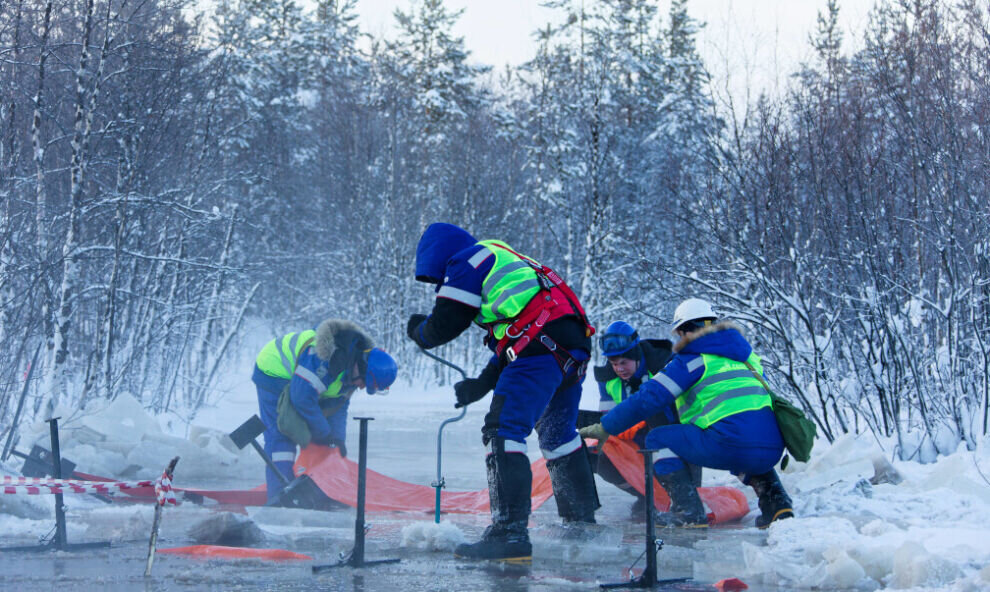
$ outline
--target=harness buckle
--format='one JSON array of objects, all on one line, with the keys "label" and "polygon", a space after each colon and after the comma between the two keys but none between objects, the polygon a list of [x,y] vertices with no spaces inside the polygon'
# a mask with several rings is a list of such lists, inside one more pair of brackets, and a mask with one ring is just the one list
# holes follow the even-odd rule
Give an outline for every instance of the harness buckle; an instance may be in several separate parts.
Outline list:
[{"label": "harness buckle", "polygon": [[510,363],[516,360],[517,355],[513,347],[511,346],[507,348],[505,353],[506,357]]},{"label": "harness buckle", "polygon": [[509,325],[506,329],[506,337],[511,340],[516,339],[523,335],[523,334],[529,327],[528,323],[525,327],[519,328],[517,333],[513,336],[512,331],[515,325]]}]

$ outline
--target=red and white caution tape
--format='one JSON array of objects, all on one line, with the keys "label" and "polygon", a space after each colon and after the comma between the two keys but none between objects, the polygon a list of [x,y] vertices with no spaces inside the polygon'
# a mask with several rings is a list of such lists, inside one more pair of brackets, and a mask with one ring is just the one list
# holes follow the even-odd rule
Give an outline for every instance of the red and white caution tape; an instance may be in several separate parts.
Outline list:
[{"label": "red and white caution tape", "polygon": [[101,482],[64,479],[3,476],[0,486],[0,494],[22,494],[33,495],[78,493],[85,494],[97,493],[111,495],[116,492],[133,489],[154,487],[160,504],[168,503],[177,504],[171,485],[171,481],[164,475],[157,481],[148,480],[133,482]]},{"label": "red and white caution tape", "polygon": [[155,491],[158,505],[163,506],[167,503],[174,505],[178,505],[171,485],[171,481],[167,469],[155,483]]}]

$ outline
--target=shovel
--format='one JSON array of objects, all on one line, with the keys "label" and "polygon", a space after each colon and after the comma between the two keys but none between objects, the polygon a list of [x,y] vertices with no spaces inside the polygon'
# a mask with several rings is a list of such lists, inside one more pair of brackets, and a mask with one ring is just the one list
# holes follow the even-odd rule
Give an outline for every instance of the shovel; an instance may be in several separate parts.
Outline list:
[{"label": "shovel", "polygon": [[257,442],[256,438],[264,432],[266,428],[263,422],[257,415],[254,415],[228,435],[239,450],[243,449],[246,445],[250,444],[261,457],[265,463],[276,475],[283,485],[288,485],[289,481],[286,477],[276,466],[269,456]]}]

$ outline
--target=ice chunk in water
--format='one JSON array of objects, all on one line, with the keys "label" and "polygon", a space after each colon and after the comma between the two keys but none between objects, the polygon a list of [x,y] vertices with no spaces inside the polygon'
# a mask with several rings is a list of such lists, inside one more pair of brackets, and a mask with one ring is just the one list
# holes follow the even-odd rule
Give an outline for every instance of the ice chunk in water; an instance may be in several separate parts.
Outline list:
[{"label": "ice chunk in water", "polygon": [[229,546],[246,546],[263,541],[265,537],[260,528],[249,518],[229,512],[224,512],[207,518],[193,525],[188,531],[188,535],[198,544],[213,544]]},{"label": "ice chunk in water", "polygon": [[459,528],[448,521],[444,521],[438,524],[431,522],[414,522],[402,528],[402,546],[433,551],[452,551],[457,545],[466,541],[464,534]]}]

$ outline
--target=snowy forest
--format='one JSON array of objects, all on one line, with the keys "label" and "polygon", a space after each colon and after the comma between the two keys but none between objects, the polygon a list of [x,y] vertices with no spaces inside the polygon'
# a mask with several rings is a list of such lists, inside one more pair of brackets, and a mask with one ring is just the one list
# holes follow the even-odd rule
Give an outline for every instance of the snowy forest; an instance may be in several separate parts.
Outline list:
[{"label": "snowy forest", "polygon": [[[459,16],[440,0],[419,0],[394,14],[399,29],[393,39],[372,38],[357,26],[355,0],[221,0],[205,15],[187,0],[0,0],[0,344],[0,437],[10,431],[30,366],[24,417],[42,418],[48,410],[131,393],[156,414],[208,404],[251,319],[269,322],[273,334],[311,327],[329,315],[362,323],[398,360],[405,380],[449,381],[403,334],[408,314],[429,311],[434,291],[413,279],[416,241],[431,221],[456,222],[480,238],[499,238],[559,271],[580,296],[597,327],[620,318],[638,325],[645,337],[669,337],[669,317],[679,298],[706,297],[752,339],[777,390],[806,409],[828,441],[850,431],[896,438],[902,459],[928,460],[987,434],[990,388],[990,6],[978,0],[878,0],[854,52],[838,26],[842,0],[830,0],[810,40],[815,58],[792,74],[786,93],[731,107],[713,98],[710,77],[695,42],[700,26],[682,0],[550,0],[565,18],[534,33],[539,48],[524,66],[500,69],[477,66],[452,30]],[[439,351],[472,369],[482,362],[481,331]]]}]

